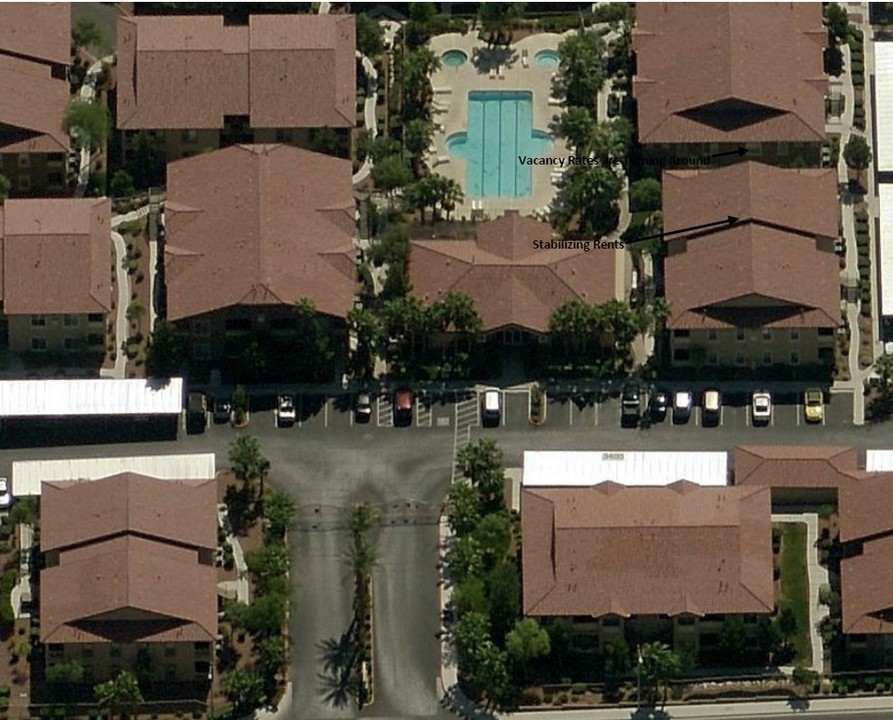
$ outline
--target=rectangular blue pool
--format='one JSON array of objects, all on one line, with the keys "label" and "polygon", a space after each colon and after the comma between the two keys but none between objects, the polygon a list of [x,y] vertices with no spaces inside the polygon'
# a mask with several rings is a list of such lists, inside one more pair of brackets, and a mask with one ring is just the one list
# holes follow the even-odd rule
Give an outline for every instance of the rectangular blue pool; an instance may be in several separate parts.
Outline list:
[{"label": "rectangular blue pool", "polygon": [[464,192],[469,198],[530,196],[531,191],[531,166],[520,164],[518,156],[540,157],[550,152],[552,141],[550,134],[533,129],[532,112],[532,93],[519,91],[474,91],[469,94],[467,131],[454,134],[447,139],[446,146],[450,154],[465,159],[467,167]]}]

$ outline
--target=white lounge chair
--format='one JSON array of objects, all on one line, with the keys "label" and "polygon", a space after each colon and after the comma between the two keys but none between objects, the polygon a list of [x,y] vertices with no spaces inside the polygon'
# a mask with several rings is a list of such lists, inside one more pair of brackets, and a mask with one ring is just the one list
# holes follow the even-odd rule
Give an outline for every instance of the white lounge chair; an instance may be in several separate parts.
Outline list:
[{"label": "white lounge chair", "polygon": [[440,86],[442,87],[437,87],[431,88],[434,94],[452,94],[452,87]]},{"label": "white lounge chair", "polygon": [[490,79],[496,79],[497,75],[497,71],[496,68],[491,68],[489,72],[489,75]]},{"label": "white lounge chair", "polygon": [[505,78],[505,66],[503,65],[499,65],[498,68],[498,76],[500,80],[504,80]]},{"label": "white lounge chair", "polygon": [[521,53],[521,57],[522,67],[526,69],[529,68],[529,55],[527,49],[523,49]]}]

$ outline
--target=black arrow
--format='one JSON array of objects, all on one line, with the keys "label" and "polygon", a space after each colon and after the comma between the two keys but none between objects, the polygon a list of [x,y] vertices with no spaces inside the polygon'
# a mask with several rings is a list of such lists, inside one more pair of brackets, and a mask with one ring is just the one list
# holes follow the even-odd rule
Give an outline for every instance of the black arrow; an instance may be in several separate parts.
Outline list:
[{"label": "black arrow", "polygon": [[657,238],[664,238],[668,236],[692,232],[698,230],[721,226],[724,225],[730,227],[736,223],[740,218],[732,216],[727,216],[727,219],[676,230],[638,238],[635,242],[640,242],[646,240]]},{"label": "black arrow", "polygon": [[739,146],[737,149],[718,153],[709,155],[707,159],[713,159],[733,155],[742,156],[748,152],[748,149],[744,146]]}]

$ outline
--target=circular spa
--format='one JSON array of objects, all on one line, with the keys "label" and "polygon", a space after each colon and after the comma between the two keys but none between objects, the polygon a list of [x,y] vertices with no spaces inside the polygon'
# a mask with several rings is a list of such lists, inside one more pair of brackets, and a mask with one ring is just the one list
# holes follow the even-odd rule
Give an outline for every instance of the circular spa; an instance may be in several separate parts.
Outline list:
[{"label": "circular spa", "polygon": [[468,59],[467,55],[463,51],[456,49],[452,49],[443,53],[441,57],[441,61],[444,66],[451,67],[458,67],[464,64]]},{"label": "circular spa", "polygon": [[539,67],[553,69],[559,67],[560,59],[558,52],[552,49],[545,49],[536,53],[534,57],[535,64]]}]

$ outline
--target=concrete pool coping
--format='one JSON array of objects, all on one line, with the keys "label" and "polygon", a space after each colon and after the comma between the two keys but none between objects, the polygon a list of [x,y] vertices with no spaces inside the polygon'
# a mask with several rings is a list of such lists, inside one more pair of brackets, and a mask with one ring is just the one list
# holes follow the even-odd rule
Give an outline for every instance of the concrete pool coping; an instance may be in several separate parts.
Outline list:
[{"label": "concrete pool coping", "polygon": [[[560,114],[561,106],[550,103],[552,83],[558,68],[545,68],[535,64],[536,53],[542,50],[556,50],[562,39],[576,31],[561,34],[541,33],[529,36],[506,48],[489,49],[472,31],[466,34],[453,33],[436,36],[429,41],[429,47],[439,57],[450,50],[461,50],[469,60],[460,66],[444,66],[432,75],[431,80],[434,91],[434,115],[435,131],[429,165],[433,171],[458,182],[464,190],[466,186],[466,164],[463,159],[451,156],[446,146],[446,139],[453,134],[467,130],[468,94],[474,91],[518,91],[532,93],[532,129],[550,133],[550,127]],[[516,209],[527,215],[541,215],[551,204],[556,192],[552,174],[553,167],[536,166],[531,169],[531,195],[523,197],[503,198],[466,198],[456,209],[456,217],[471,218],[472,210],[479,208],[491,219],[500,216],[505,210]],[[563,142],[556,140],[548,157],[564,157],[568,154]],[[526,50],[527,68],[521,60]]]}]

